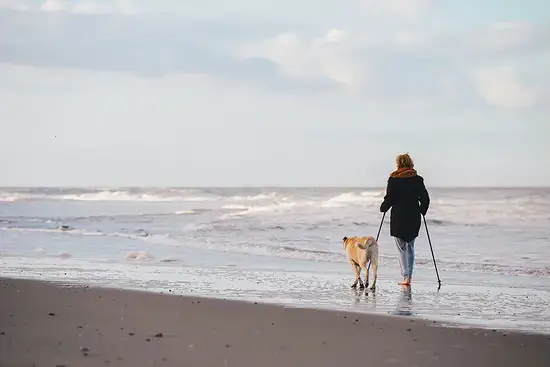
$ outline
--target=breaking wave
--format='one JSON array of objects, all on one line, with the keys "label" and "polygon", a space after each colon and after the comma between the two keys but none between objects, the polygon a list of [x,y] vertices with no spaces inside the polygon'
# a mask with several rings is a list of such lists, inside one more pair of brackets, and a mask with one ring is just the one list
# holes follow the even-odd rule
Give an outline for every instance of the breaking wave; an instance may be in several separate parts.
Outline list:
[{"label": "breaking wave", "polygon": [[375,192],[371,191],[364,191],[359,193],[349,192],[343,193],[336,196],[332,197],[326,201],[323,205],[328,207],[333,206],[341,206],[345,204],[379,203],[381,198],[385,193],[380,191]]},{"label": "breaking wave", "polygon": [[237,217],[242,216],[253,215],[257,213],[280,213],[291,209],[295,207],[299,204],[295,202],[281,202],[269,205],[259,206],[229,206],[223,207],[227,209],[238,210],[238,211],[222,215],[221,218],[226,218]]},{"label": "breaking wave", "polygon": [[261,194],[250,196],[235,196],[231,197],[231,200],[238,201],[257,201],[273,199],[277,196],[277,192],[272,192],[268,194]]},{"label": "breaking wave", "polygon": [[2,194],[4,195],[0,195],[0,202],[14,202],[20,199],[20,196],[18,195],[10,195]]},{"label": "breaking wave", "polygon": [[104,190],[102,191],[96,191],[80,193],[65,193],[61,192],[49,193],[27,193],[23,192],[7,193],[0,194],[0,202],[33,201],[39,200],[46,201],[57,201],[61,200],[72,201],[88,201],[92,202],[96,201],[100,202],[102,201],[107,202],[111,201],[120,202],[198,202],[219,200],[217,196],[187,196],[185,191],[176,195],[171,191],[145,192],[137,192],[122,190]]},{"label": "breaking wave", "polygon": [[180,210],[175,212],[174,214],[176,215],[180,215],[195,214],[197,213],[197,211],[190,209],[188,210]]}]

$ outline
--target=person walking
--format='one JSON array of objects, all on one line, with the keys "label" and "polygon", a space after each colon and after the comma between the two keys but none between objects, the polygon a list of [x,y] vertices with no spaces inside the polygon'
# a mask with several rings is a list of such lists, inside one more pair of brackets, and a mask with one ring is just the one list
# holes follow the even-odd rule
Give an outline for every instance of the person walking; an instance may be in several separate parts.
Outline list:
[{"label": "person walking", "polygon": [[380,212],[386,213],[391,207],[390,228],[390,234],[395,240],[398,251],[399,259],[403,280],[397,284],[409,286],[411,284],[414,264],[414,242],[419,233],[421,222],[421,215],[426,215],[430,204],[430,200],[428,192],[425,186],[423,177],[417,174],[417,172],[414,168],[414,163],[408,153],[397,156],[396,161],[397,169],[390,174],[387,183],[386,193],[380,207]]}]

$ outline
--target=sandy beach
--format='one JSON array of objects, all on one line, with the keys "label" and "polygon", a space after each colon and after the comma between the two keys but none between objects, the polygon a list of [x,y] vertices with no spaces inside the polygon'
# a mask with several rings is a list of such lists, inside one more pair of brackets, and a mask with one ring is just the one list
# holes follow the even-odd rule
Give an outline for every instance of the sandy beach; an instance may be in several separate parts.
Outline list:
[{"label": "sandy beach", "polygon": [[361,363],[376,366],[521,366],[550,366],[550,337],[542,335],[441,327],[436,323],[413,318],[288,308],[280,306],[215,299],[194,298],[175,295],[48,283],[31,280],[3,279],[0,284],[0,362],[1,367],[38,366],[327,366]]}]

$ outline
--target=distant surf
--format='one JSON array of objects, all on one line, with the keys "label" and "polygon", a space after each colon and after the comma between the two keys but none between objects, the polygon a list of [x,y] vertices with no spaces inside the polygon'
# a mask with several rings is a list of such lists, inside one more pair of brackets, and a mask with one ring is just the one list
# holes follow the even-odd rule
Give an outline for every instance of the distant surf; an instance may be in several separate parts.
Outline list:
[{"label": "distant surf", "polygon": [[[19,233],[14,245],[20,254],[35,249],[33,241],[53,241],[61,235],[72,237],[75,246],[67,252],[79,256],[79,238],[100,237],[119,238],[134,241],[146,241],[151,246],[204,249],[248,255],[316,262],[346,263],[338,241],[345,234],[375,234],[380,218],[379,205],[385,193],[383,189],[280,188],[274,189],[123,188],[2,188],[0,192],[0,233]],[[550,237],[550,189],[435,189],[431,192],[432,204],[427,217],[442,270],[529,276],[550,276],[550,267],[543,259],[549,258],[550,252],[547,244]],[[380,238],[382,263],[394,263],[393,241],[388,235],[388,222]],[[417,263],[419,267],[430,267],[430,254],[419,244]],[[507,256],[519,242],[526,254],[520,259]],[[26,241],[26,233],[33,236]]]}]

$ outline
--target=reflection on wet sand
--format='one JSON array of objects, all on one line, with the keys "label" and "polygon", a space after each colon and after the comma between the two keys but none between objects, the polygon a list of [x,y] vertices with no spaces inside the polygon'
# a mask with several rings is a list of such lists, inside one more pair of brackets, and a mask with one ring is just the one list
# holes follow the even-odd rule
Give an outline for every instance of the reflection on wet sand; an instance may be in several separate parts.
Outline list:
[{"label": "reflection on wet sand", "polygon": [[352,294],[354,299],[354,305],[358,305],[362,303],[367,306],[368,310],[373,311],[377,310],[376,309],[376,292],[369,289],[364,289],[366,290],[352,290]]},{"label": "reflection on wet sand", "polygon": [[395,315],[406,316],[413,316],[412,305],[412,286],[408,285],[401,286],[401,291],[399,295],[397,304],[396,308],[394,312]]}]

